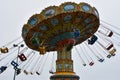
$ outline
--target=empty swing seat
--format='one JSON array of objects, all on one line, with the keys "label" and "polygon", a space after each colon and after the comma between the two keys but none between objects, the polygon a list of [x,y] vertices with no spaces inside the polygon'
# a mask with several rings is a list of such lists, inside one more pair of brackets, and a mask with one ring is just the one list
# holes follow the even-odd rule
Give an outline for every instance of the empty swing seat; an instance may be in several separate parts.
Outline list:
[{"label": "empty swing seat", "polygon": [[108,37],[111,37],[113,34],[112,30],[108,35]]},{"label": "empty swing seat", "polygon": [[99,62],[103,62],[105,60],[101,58],[100,60],[99,58]]},{"label": "empty swing seat", "polygon": [[110,44],[107,48],[107,50],[110,50],[113,46],[113,44]]},{"label": "empty swing seat", "polygon": [[94,65],[94,62],[90,62],[89,65],[92,66]]},{"label": "empty swing seat", "polygon": [[1,53],[8,53],[8,48],[6,47],[2,47],[4,48],[0,48]]},{"label": "empty swing seat", "polygon": [[110,51],[109,52],[111,56],[115,56],[116,49],[115,48]]},{"label": "empty swing seat", "polygon": [[12,66],[17,67],[19,65],[14,61],[12,61],[11,64]]},{"label": "empty swing seat", "polygon": [[40,73],[38,72],[35,73],[38,75],[40,75]]},{"label": "empty swing seat", "polygon": [[32,74],[34,73],[30,72],[31,75],[34,75]]},{"label": "empty swing seat", "polygon": [[107,55],[107,58],[110,58],[111,56],[112,55]]},{"label": "empty swing seat", "polygon": [[86,64],[83,64],[83,66],[86,66]]},{"label": "empty swing seat", "polygon": [[24,72],[27,76],[28,72],[25,70],[24,71]]}]

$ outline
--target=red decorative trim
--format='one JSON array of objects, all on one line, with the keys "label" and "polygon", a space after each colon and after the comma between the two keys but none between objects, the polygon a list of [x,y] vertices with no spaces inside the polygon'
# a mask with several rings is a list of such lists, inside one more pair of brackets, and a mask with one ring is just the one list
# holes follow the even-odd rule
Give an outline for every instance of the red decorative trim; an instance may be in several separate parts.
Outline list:
[{"label": "red decorative trim", "polygon": [[63,46],[65,46],[69,44],[73,44],[74,46],[75,42],[75,39],[67,39],[63,40],[58,43],[57,44],[58,47]]}]

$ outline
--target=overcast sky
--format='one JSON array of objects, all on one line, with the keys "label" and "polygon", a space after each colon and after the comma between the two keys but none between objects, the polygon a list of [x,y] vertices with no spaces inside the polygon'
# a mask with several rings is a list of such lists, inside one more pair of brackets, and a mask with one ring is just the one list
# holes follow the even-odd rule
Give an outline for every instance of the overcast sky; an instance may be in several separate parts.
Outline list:
[{"label": "overcast sky", "polygon": [[[21,34],[21,30],[24,24],[26,24],[26,23],[30,16],[31,16],[36,13],[40,13],[41,11],[42,10],[48,6],[53,5],[59,5],[64,2],[71,1],[78,3],[82,2],[86,2],[97,8],[98,12],[99,10],[100,19],[110,23],[111,24],[115,25],[120,27],[120,1],[118,0],[0,0],[0,40],[0,46],[1,46],[10,41],[20,36]],[[79,80],[120,80],[120,50],[118,50],[117,53],[117,55],[111,59],[106,59],[104,63],[100,64],[102,63],[96,62],[96,64],[92,67],[85,67],[81,66],[79,60],[75,60],[75,70],[76,74],[80,76],[81,79]],[[23,73],[16,77],[16,80],[49,80],[50,75],[48,72],[49,68],[45,67],[45,70],[41,76],[35,75],[27,75],[23,74]],[[14,72],[12,68],[8,68],[4,73],[0,74],[0,80],[12,80]],[[73,57],[75,57],[74,55]]]}]

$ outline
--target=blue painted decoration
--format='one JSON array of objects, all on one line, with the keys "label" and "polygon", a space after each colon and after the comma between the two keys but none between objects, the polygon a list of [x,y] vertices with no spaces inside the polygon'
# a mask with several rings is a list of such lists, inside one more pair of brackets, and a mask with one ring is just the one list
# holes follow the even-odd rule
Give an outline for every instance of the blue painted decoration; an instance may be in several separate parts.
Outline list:
[{"label": "blue painted decoration", "polygon": [[68,15],[64,17],[64,21],[67,22],[71,20],[72,18],[72,16],[70,15]]},{"label": "blue painted decoration", "polygon": [[45,25],[40,25],[39,28],[41,30],[47,31],[48,29],[49,28]]},{"label": "blue painted decoration", "polygon": [[76,38],[80,36],[80,30],[77,29],[74,33],[74,37]]},{"label": "blue painted decoration", "polygon": [[34,17],[30,19],[28,23],[32,26],[35,26],[37,24],[38,20],[36,17]]},{"label": "blue painted decoration", "polygon": [[59,19],[52,19],[51,22],[51,24],[55,26],[56,25],[57,25],[59,21],[57,20]]},{"label": "blue painted decoration", "polygon": [[28,31],[28,29],[27,29],[24,27],[23,26],[22,33],[24,37],[25,37]]},{"label": "blue painted decoration", "polygon": [[90,6],[89,6],[85,4],[82,6],[82,8],[83,10],[88,12],[89,10],[90,12]]},{"label": "blue painted decoration", "polygon": [[92,18],[88,18],[84,20],[84,23],[87,24],[91,22],[92,20]]},{"label": "blue painted decoration", "polygon": [[50,9],[45,12],[45,16],[48,16],[46,17],[51,16],[55,14],[55,10],[54,9]]},{"label": "blue painted decoration", "polygon": [[75,8],[75,6],[71,4],[68,4],[64,6],[64,10],[67,11],[74,10]]}]

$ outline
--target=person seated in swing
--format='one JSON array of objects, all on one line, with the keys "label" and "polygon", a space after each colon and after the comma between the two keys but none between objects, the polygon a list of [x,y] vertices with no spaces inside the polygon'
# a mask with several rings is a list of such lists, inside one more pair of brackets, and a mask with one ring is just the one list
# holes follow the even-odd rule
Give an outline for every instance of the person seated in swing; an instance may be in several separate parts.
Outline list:
[{"label": "person seated in swing", "polygon": [[95,35],[94,35],[90,38],[92,39],[88,39],[88,44],[89,44],[93,45],[97,40],[99,38]]}]

